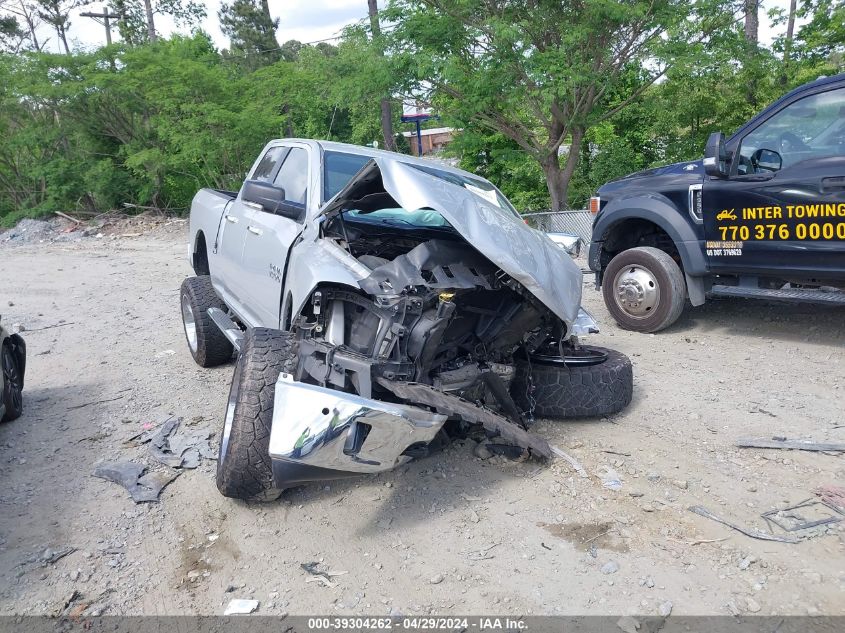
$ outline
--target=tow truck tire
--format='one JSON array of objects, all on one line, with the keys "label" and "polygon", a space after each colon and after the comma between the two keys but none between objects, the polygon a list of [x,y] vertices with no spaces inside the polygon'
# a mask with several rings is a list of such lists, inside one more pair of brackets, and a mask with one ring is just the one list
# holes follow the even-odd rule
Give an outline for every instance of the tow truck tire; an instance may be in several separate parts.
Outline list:
[{"label": "tow truck tire", "polygon": [[241,353],[236,364],[231,384],[218,456],[216,482],[219,490],[224,496],[245,500],[266,501],[278,498],[282,491],[274,486],[269,447],[276,382],[280,373],[294,373],[298,361],[297,340],[291,332],[262,328],[253,328],[246,332]]},{"label": "tow truck tire", "polygon": [[608,310],[619,325],[624,329],[642,332],[657,332],[670,326],[678,319],[684,308],[686,293],[684,276],[678,264],[665,252],[653,247],[636,247],[622,252],[615,256],[605,269],[602,286],[603,297]]},{"label": "tow truck tire", "polygon": [[511,393],[518,405],[527,411],[533,409],[534,416],[544,418],[563,419],[608,416],[620,411],[631,403],[633,391],[633,375],[631,362],[627,356],[618,351],[596,347],[584,348],[604,356],[603,362],[590,365],[569,365],[559,358],[553,361],[545,361],[535,358],[529,360],[517,359],[516,372],[511,388]]},{"label": "tow truck tire", "polygon": [[232,345],[209,316],[208,309],[214,307],[225,311],[226,307],[216,294],[209,276],[187,277],[182,284],[180,294],[180,302],[183,321],[183,327],[190,352],[196,363],[202,367],[211,367],[223,364],[230,360],[234,351]]}]

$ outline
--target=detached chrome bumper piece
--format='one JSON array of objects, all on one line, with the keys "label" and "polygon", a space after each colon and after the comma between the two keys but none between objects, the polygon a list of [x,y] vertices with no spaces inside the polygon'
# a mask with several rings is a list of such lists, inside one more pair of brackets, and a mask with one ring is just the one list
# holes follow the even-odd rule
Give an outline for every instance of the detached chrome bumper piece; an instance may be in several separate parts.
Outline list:
[{"label": "detached chrome bumper piece", "polygon": [[414,444],[430,444],[448,417],[407,405],[381,402],[329,389],[294,381],[291,375],[282,373],[276,384],[273,420],[269,448],[276,487],[282,488],[297,484],[390,470],[411,459],[401,454]]}]

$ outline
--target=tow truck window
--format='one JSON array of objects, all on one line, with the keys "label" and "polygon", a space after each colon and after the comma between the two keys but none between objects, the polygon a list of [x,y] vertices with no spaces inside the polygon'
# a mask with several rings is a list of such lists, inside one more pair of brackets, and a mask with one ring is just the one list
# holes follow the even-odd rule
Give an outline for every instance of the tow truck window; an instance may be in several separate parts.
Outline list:
[{"label": "tow truck window", "polygon": [[760,150],[769,150],[781,155],[781,169],[805,160],[845,155],[845,87],[809,96],[794,102],[767,120],[742,139],[738,162],[737,171],[739,175],[758,173],[765,171],[777,171],[771,164],[759,165]]}]

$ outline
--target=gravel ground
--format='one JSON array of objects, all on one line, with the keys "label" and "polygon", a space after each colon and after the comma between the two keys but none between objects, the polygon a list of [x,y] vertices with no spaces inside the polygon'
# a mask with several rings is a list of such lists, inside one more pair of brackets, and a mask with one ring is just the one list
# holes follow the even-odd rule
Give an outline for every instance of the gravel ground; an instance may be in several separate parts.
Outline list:
[{"label": "gravel ground", "polygon": [[[163,471],[146,448],[125,442],[169,414],[182,417],[184,431],[208,429],[216,446],[232,365],[206,370],[195,367],[184,342],[178,305],[178,286],[190,271],[186,261],[185,224],[176,221],[137,237],[91,237],[69,242],[0,244],[0,307],[5,325],[23,324],[29,352],[24,416],[0,429],[0,614],[106,613],[111,614],[221,614],[231,598],[257,599],[259,614],[380,614],[469,613],[580,614],[845,614],[845,562],[842,524],[819,528],[795,545],[757,540],[688,511],[697,504],[736,523],[766,530],[761,513],[809,499],[818,485],[845,485],[845,462],[840,454],[734,448],[740,436],[785,436],[844,442],[845,331],[842,310],[721,300],[686,314],[671,330],[655,336],[622,332],[610,320],[598,294],[586,283],[584,302],[604,328],[591,342],[622,350],[635,362],[635,402],[612,419],[538,423],[535,430],[579,460],[590,474],[583,479],[560,459],[550,465],[473,457],[473,441],[457,442],[443,452],[387,474],[288,490],[278,502],[254,506],[221,497],[215,488],[213,459],[183,473],[162,492],[159,503],[134,504],[123,487],[91,476],[97,464],[129,459]],[[327,583],[300,567],[312,562],[330,575]],[[619,491],[602,486],[612,470],[622,482]]]}]

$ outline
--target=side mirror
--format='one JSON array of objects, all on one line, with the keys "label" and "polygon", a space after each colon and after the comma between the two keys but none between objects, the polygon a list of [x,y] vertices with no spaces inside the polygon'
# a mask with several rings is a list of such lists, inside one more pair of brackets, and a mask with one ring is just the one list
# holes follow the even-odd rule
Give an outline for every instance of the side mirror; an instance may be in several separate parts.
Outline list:
[{"label": "side mirror", "polygon": [[776,151],[764,148],[760,148],[755,151],[749,159],[755,169],[773,172],[779,171],[782,167],[782,155]]},{"label": "side mirror", "polygon": [[266,182],[254,180],[248,180],[243,184],[241,199],[245,202],[260,206],[264,211],[286,217],[298,221],[302,219],[305,209],[303,205],[285,200],[285,193],[283,189]]},{"label": "side mirror", "polygon": [[728,176],[727,161],[727,157],[724,144],[724,134],[720,132],[713,132],[709,137],[706,144],[703,164],[705,172],[708,176],[720,178],[724,178]]}]

